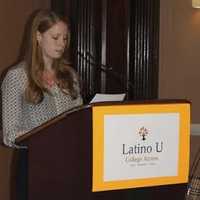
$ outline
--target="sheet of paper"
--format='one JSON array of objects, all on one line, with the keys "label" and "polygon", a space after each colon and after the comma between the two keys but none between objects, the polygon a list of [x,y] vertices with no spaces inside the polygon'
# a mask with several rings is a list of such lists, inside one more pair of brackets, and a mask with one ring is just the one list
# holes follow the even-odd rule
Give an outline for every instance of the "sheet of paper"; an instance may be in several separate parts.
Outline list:
[{"label": "sheet of paper", "polygon": [[91,101],[90,103],[102,102],[111,101],[123,101],[124,99],[126,94],[125,93],[119,94],[107,94],[97,93]]}]

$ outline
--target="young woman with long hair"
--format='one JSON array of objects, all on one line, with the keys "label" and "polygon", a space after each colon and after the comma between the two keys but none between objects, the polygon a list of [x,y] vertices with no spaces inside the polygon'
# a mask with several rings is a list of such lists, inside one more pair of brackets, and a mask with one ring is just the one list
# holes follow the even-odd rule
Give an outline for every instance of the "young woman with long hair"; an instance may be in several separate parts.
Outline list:
[{"label": "young woman with long hair", "polygon": [[19,136],[27,132],[62,113],[72,108],[82,104],[82,99],[80,93],[79,83],[77,75],[70,65],[66,55],[68,53],[70,40],[70,32],[68,22],[53,12],[46,10],[40,10],[34,15],[28,40],[23,61],[9,70],[4,79],[2,85],[2,108],[3,130],[3,135],[4,143],[9,146],[15,146],[15,139]]}]

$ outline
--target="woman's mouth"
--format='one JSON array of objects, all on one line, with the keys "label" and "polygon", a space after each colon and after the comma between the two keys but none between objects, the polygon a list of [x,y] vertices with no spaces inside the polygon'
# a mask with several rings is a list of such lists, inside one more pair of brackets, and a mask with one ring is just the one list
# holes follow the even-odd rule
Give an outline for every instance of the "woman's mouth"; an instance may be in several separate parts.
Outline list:
[{"label": "woman's mouth", "polygon": [[54,51],[58,54],[62,54],[63,52],[63,50],[56,50]]}]

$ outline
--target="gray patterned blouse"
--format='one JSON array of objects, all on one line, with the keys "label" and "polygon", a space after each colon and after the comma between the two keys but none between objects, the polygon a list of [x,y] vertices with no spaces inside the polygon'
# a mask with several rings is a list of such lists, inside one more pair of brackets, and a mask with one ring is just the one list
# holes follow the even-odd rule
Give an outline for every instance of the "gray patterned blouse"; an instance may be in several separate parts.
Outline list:
[{"label": "gray patterned blouse", "polygon": [[82,104],[82,99],[80,95],[80,91],[77,79],[75,81],[75,87],[79,93],[78,99],[73,100],[70,95],[65,94],[55,85],[50,89],[51,94],[45,92],[43,101],[36,105],[29,104],[25,101],[24,96],[24,92],[26,88],[27,84],[27,76],[25,72],[25,63],[23,62],[16,66],[11,69],[7,74],[3,81],[2,86],[2,109],[3,131],[3,136],[4,144],[11,146],[15,146],[14,142],[17,137],[22,135],[45,122],[70,109],[74,107],[78,106]]}]

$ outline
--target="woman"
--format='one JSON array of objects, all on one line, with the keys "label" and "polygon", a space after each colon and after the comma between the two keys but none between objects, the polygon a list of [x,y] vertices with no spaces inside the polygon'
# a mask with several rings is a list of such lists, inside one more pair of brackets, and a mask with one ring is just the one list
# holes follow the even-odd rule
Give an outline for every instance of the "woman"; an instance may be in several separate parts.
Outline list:
[{"label": "woman", "polygon": [[53,12],[45,10],[42,10],[37,13],[33,19],[30,34],[29,44],[27,46],[26,53],[24,57],[24,61],[15,66],[9,70],[2,84],[2,107],[3,129],[3,135],[4,143],[9,146],[15,146],[14,142],[17,137],[25,133],[58,115],[72,108],[82,104],[82,99],[80,95],[79,85],[76,73],[74,71],[69,65],[65,59],[65,54],[68,49],[70,37],[69,27],[65,20],[60,17]]}]

